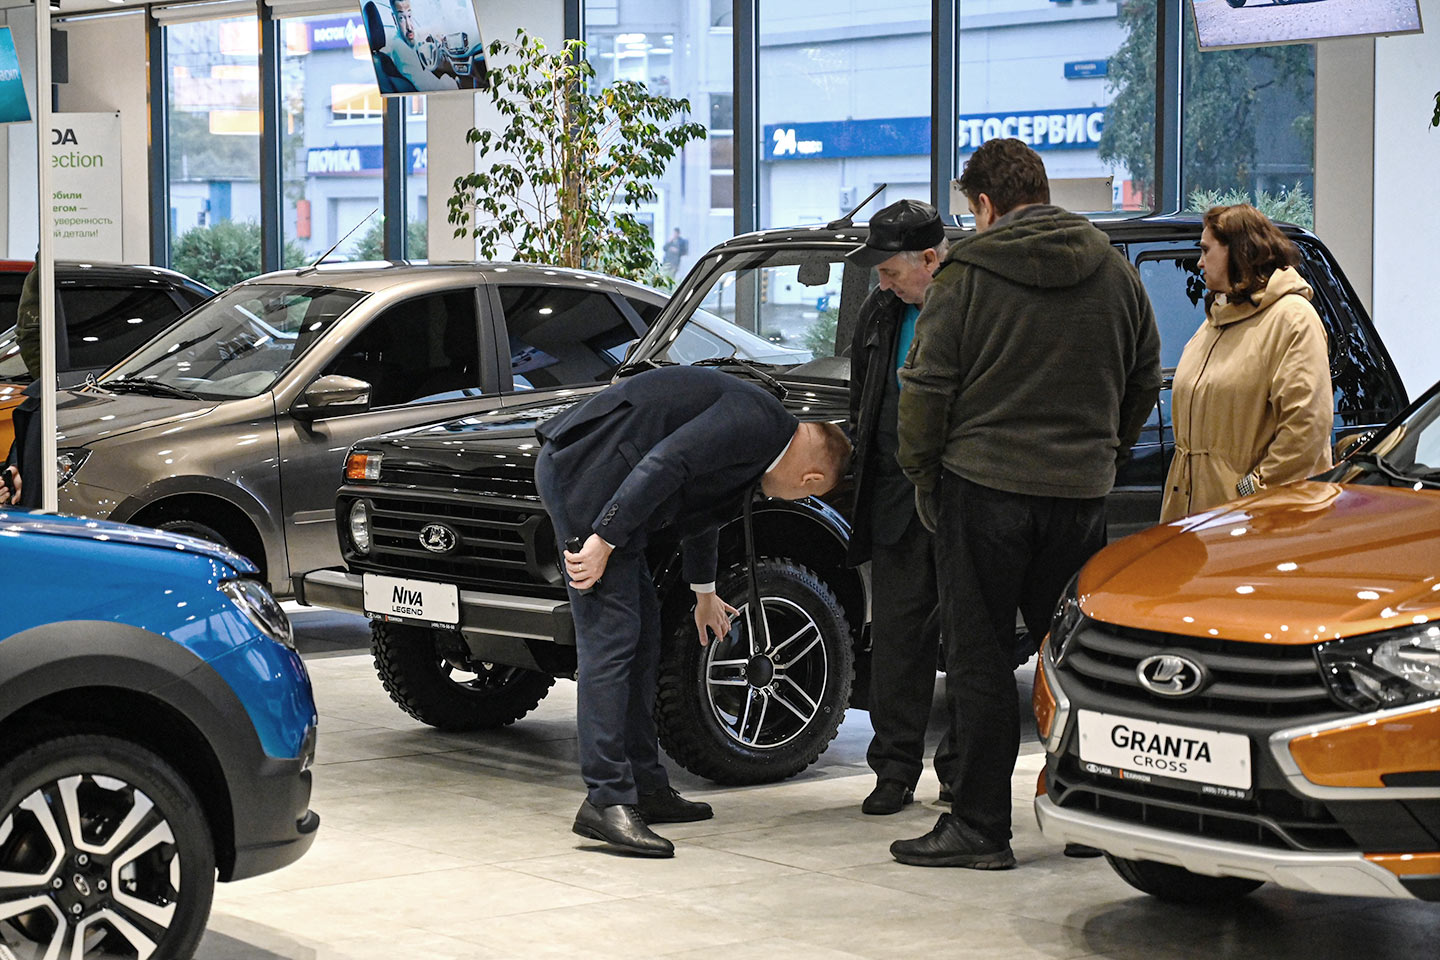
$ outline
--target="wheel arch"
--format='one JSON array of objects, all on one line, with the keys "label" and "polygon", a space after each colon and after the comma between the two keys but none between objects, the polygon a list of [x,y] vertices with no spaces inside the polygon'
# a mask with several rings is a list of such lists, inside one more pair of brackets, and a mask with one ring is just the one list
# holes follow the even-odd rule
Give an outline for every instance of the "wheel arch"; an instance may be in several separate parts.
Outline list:
[{"label": "wheel arch", "polygon": [[240,502],[230,494],[234,489],[223,483],[220,490],[184,488],[171,492],[149,497],[142,503],[139,497],[128,498],[115,512],[114,518],[138,525],[154,527],[171,520],[191,519],[211,527],[227,538],[233,548],[256,564],[262,577],[269,581],[271,571],[286,570],[283,560],[283,544],[274,544],[274,537],[267,537],[261,524],[268,523],[269,513],[262,509],[250,509],[248,495]]}]

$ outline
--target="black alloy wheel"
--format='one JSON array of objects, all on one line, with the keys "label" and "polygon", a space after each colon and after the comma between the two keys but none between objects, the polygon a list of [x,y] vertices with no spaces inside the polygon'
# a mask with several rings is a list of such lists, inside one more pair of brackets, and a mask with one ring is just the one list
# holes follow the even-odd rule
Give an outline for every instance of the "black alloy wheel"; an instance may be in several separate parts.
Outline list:
[{"label": "black alloy wheel", "polygon": [[716,589],[741,612],[729,634],[701,648],[693,624],[693,604],[682,621],[673,624],[661,666],[656,712],[660,740],[667,753],[689,771],[722,784],[755,784],[787,779],[815,762],[833,739],[844,716],[854,677],[854,656],[849,626],[835,593],[812,570],[788,560],[766,560],[756,570],[771,647],[765,649],[765,632],[747,599],[748,584],[743,566],[732,567],[721,576]]},{"label": "black alloy wheel", "polygon": [[182,960],[193,956],[210,911],[215,879],[215,854],[208,822],[193,791],[171,766],[147,749],[109,735],[66,735],[35,744],[0,766],[0,929],[0,956],[29,960],[108,958]]},{"label": "black alloy wheel", "polygon": [[193,519],[183,518],[163,522],[157,525],[156,529],[177,534],[193,537],[213,543],[239,553],[228,539],[213,527]]},{"label": "black alloy wheel", "polygon": [[376,621],[372,623],[372,651],[375,669],[388,695],[403,711],[423,723],[448,731],[468,731],[498,728],[514,722],[535,709],[556,681],[550,674],[502,664],[471,662],[465,655],[463,643],[456,634],[427,628]]}]

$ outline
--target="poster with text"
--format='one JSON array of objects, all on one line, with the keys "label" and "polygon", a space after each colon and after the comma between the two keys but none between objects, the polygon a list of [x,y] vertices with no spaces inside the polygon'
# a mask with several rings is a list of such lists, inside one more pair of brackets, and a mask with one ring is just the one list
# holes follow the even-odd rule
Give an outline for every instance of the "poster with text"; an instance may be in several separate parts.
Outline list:
[{"label": "poster with text", "polygon": [[1306,43],[1323,39],[1350,36],[1383,35],[1418,32],[1422,29],[1419,0],[1285,0],[1191,0],[1200,47],[1207,50],[1292,43]]},{"label": "poster with text", "polygon": [[63,259],[118,262],[122,260],[122,202],[121,125],[119,112],[56,114],[52,115],[50,185],[56,258]]},{"label": "poster with text", "polygon": [[31,119],[23,79],[10,27],[0,27],[0,123],[26,122]]},{"label": "poster with text", "polygon": [[387,96],[484,89],[487,81],[485,52],[475,9],[469,0],[365,0],[361,8],[367,38],[380,92]]}]

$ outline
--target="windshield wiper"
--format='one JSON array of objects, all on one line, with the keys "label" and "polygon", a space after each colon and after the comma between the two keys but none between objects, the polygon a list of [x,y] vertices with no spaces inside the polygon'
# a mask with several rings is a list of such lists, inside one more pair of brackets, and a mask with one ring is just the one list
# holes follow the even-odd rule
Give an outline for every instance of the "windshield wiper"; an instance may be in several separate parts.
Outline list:
[{"label": "windshield wiper", "polygon": [[646,360],[633,361],[625,363],[616,368],[611,377],[616,378],[624,377],[654,369],[659,369],[663,367],[676,365],[674,361],[646,359]]},{"label": "windshield wiper", "polygon": [[128,392],[164,396],[192,400],[204,400],[200,394],[159,381],[136,378],[124,378],[105,381],[95,384],[102,389],[114,392]]},{"label": "windshield wiper", "polygon": [[1409,486],[1419,483],[1440,488],[1440,470],[1427,470],[1413,474],[1409,474],[1393,465],[1380,454],[1372,452],[1360,452],[1349,455],[1347,461],[1370,465],[1393,482]]},{"label": "windshield wiper", "polygon": [[725,358],[713,358],[697,361],[691,366],[704,367],[713,367],[719,369],[738,368],[729,372],[745,372],[759,380],[782,401],[788,398],[788,389],[759,364],[751,360],[732,355]]}]

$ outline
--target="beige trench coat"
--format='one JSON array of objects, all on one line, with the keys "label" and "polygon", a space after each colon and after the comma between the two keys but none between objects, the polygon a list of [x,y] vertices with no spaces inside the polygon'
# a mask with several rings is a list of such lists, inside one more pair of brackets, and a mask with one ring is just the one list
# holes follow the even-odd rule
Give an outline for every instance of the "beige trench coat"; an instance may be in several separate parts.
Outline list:
[{"label": "beige trench coat", "polygon": [[1236,484],[1249,474],[1259,487],[1272,487],[1308,477],[1331,467],[1333,396],[1325,330],[1310,300],[1314,292],[1292,267],[1273,273],[1265,289],[1238,303],[1217,302],[1184,350],[1175,374],[1172,396],[1175,452],[1167,479],[1161,518],[1164,522],[1238,498]]}]

